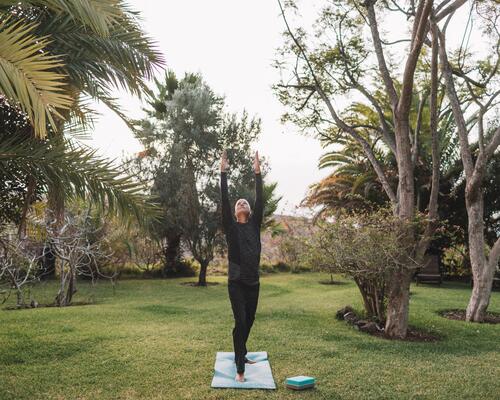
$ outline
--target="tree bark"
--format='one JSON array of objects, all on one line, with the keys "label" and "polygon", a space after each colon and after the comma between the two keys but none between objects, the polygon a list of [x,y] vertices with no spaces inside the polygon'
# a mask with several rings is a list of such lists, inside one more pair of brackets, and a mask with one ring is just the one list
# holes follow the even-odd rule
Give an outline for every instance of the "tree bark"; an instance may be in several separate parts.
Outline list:
[{"label": "tree bark", "polygon": [[43,269],[40,278],[43,279],[51,279],[55,277],[56,263],[56,257],[51,246],[48,243],[44,245],[42,263]]},{"label": "tree bark", "polygon": [[493,278],[495,269],[488,266],[484,245],[484,222],[483,218],[484,208],[484,203],[482,191],[474,197],[466,192],[466,205],[468,216],[468,229],[469,251],[473,277],[473,289],[466,312],[466,320],[473,322],[480,322],[484,320],[485,313],[488,306],[491,293]]},{"label": "tree bark", "polygon": [[207,272],[207,268],[209,264],[210,263],[204,260],[200,261],[198,260],[200,264],[200,270],[199,275],[198,286],[207,286],[206,278]]},{"label": "tree bark", "polygon": [[386,316],[385,332],[387,336],[394,338],[405,338],[407,333],[409,308],[409,293],[412,274],[407,271],[399,271],[394,273],[389,283],[387,299],[388,300]]},{"label": "tree bark", "polygon": [[74,267],[70,267],[69,277],[69,281],[67,290],[65,298],[65,304],[66,306],[71,304],[73,295],[77,292],[76,285],[76,274],[73,268]]},{"label": "tree bark", "polygon": [[66,305],[66,284],[67,274],[64,269],[65,265],[63,261],[59,259],[60,275],[60,285],[58,293],[56,297],[56,302],[57,306],[62,307]]},{"label": "tree bark", "polygon": [[[411,155],[411,146],[409,142],[409,121],[407,117],[400,118],[396,116],[396,122],[395,127],[397,148],[398,150],[397,157],[399,181],[398,182],[398,204],[397,213],[398,217],[404,221],[410,221],[414,218],[415,206],[414,171]],[[406,337],[408,324],[409,304],[409,292],[411,279],[413,275],[413,268],[406,268],[394,273],[389,280],[387,301],[387,308],[385,328],[385,332],[389,337],[398,338],[402,338]],[[414,230],[409,228],[405,240],[409,243],[413,243],[415,240]],[[406,248],[412,248],[412,246],[405,245]]]},{"label": "tree bark", "polygon": [[164,277],[173,276],[175,275],[177,264],[179,263],[180,255],[180,250],[181,234],[174,234],[167,237],[167,241],[164,254],[165,256],[165,262],[164,267],[162,273]]},{"label": "tree bark", "polygon": [[365,311],[367,318],[373,319],[374,318],[378,320],[379,322],[385,320],[384,297],[385,299],[384,290],[384,283],[376,279],[364,279],[359,277],[355,277],[354,280],[359,290],[362,297]]},{"label": "tree bark", "polygon": [[484,319],[491,295],[493,278],[494,275],[491,270],[485,269],[482,274],[478,275],[473,269],[474,283],[472,292],[466,311],[466,321],[473,322],[482,322]]}]

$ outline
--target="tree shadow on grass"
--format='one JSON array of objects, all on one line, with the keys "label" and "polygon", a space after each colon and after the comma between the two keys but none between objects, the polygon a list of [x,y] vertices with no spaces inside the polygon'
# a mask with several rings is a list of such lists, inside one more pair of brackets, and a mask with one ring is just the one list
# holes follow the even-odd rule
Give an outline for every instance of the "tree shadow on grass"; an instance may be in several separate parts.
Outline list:
[{"label": "tree shadow on grass", "polygon": [[78,340],[60,340],[62,339],[43,340],[31,337],[23,337],[21,344],[19,340],[13,341],[3,346],[0,355],[0,365],[39,364],[43,364],[66,359],[81,353],[87,352],[106,340],[111,340],[113,339],[101,336],[92,336],[94,337]]},{"label": "tree shadow on grass", "polygon": [[284,320],[294,322],[304,322],[304,318],[311,318],[312,320],[316,320],[316,317],[312,315],[308,312],[304,310],[297,310],[295,311],[284,309],[280,310],[262,311],[257,312],[257,318],[260,320],[270,320],[268,321],[277,320]]},{"label": "tree shadow on grass", "polygon": [[[496,351],[497,342],[489,337],[483,337],[476,335],[465,335],[455,331],[450,333],[444,334],[440,331],[441,340],[436,342],[418,342],[391,340],[368,335],[365,333],[354,331],[351,333],[339,329],[339,332],[331,332],[322,336],[323,340],[339,343],[353,351],[357,351],[371,353],[376,353],[382,356],[389,354],[399,354],[405,359],[415,361],[434,361],[440,354],[444,355],[460,357],[468,357]],[[345,329],[352,329],[350,326]],[[460,340],[456,339],[458,335]]]},{"label": "tree shadow on grass", "polygon": [[269,297],[277,297],[288,294],[292,292],[293,291],[283,286],[271,284],[266,283],[264,287],[261,284],[260,292],[260,296]]},{"label": "tree shadow on grass", "polygon": [[203,285],[199,285],[198,281],[188,281],[186,282],[181,282],[180,285],[185,286],[195,287],[200,288],[206,288],[210,286],[216,286],[220,284],[219,282],[211,281],[205,283],[207,284]]},{"label": "tree shadow on grass", "polygon": [[3,308],[4,311],[28,310],[48,308],[53,308],[64,309],[68,307],[98,305],[99,303],[92,301],[74,301],[69,304],[65,306],[60,306],[55,303],[39,304],[35,306],[28,304],[21,305],[17,306],[8,306]]},{"label": "tree shadow on grass", "polygon": [[332,281],[328,279],[324,279],[317,282],[322,285],[333,286],[337,286],[346,285],[350,283],[351,282],[346,281],[342,281],[336,280]]},{"label": "tree shadow on grass", "polygon": [[183,315],[188,313],[191,311],[187,308],[178,306],[168,305],[154,304],[150,304],[152,305],[147,305],[135,308],[141,311],[149,312],[160,316]]}]

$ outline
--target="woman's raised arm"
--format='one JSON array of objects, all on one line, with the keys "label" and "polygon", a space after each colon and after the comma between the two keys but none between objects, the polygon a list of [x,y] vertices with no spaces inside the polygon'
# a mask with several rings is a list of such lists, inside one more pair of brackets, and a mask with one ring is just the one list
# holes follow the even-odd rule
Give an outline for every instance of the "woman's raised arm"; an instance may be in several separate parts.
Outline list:
[{"label": "woman's raised arm", "polygon": [[254,161],[255,183],[255,200],[253,214],[253,220],[260,230],[262,224],[264,207],[263,202],[263,185],[259,158],[258,153],[256,151]]},{"label": "woman's raised arm", "polygon": [[221,195],[222,217],[222,222],[224,230],[227,231],[230,227],[234,221],[232,216],[230,204],[229,199],[228,190],[227,173],[228,165],[227,154],[224,149],[221,160],[221,176],[220,183]]}]

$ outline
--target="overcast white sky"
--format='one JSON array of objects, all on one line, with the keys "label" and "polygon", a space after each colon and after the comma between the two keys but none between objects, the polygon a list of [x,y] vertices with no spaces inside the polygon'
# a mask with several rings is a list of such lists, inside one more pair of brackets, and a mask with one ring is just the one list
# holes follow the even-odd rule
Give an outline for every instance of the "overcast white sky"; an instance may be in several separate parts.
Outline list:
[{"label": "overcast white sky", "polygon": [[[304,196],[308,186],[325,176],[328,171],[319,171],[317,167],[318,160],[323,151],[317,140],[300,135],[293,126],[282,126],[279,120],[283,110],[270,87],[279,80],[278,72],[272,66],[276,48],[280,46],[283,26],[276,0],[270,0],[131,0],[130,4],[142,14],[144,28],[157,42],[166,59],[167,66],[181,76],[186,72],[200,72],[208,83],[217,93],[225,95],[229,110],[240,112],[245,109],[252,115],[258,115],[262,120],[262,132],[260,140],[256,147],[262,155],[268,158],[271,169],[269,180],[278,182],[277,192],[284,197],[278,211],[287,213],[291,212]],[[101,154],[111,158],[120,159],[125,155],[140,151],[140,146],[123,122],[103,106],[98,106],[101,115],[96,125],[90,145],[98,148]],[[136,118],[142,117],[141,102],[123,93],[116,93],[129,116]],[[315,0],[301,1],[303,13],[313,15]]]}]

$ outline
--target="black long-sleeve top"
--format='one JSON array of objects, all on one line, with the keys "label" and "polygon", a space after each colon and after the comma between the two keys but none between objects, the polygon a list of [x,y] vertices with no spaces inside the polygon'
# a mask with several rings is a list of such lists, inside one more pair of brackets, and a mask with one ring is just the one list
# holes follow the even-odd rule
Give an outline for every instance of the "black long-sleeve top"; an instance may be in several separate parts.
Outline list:
[{"label": "black long-sleeve top", "polygon": [[228,279],[233,280],[240,281],[247,284],[257,284],[259,281],[259,269],[261,249],[260,232],[263,216],[263,188],[262,177],[260,173],[255,174],[255,202],[251,215],[246,223],[240,223],[234,219],[229,200],[228,192],[227,173],[222,171],[221,177],[222,221],[228,249]]}]

